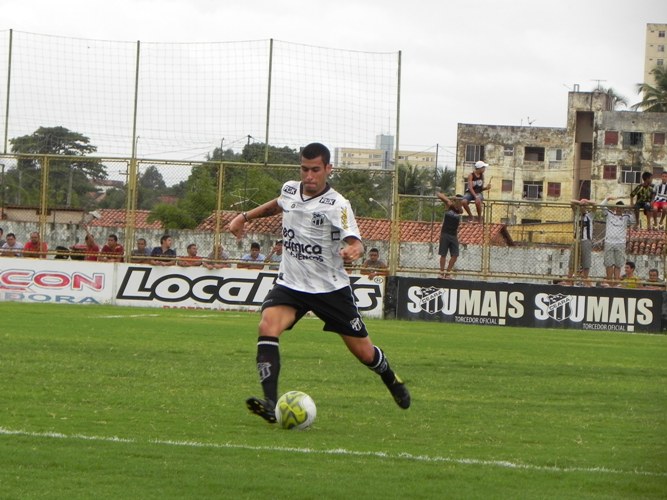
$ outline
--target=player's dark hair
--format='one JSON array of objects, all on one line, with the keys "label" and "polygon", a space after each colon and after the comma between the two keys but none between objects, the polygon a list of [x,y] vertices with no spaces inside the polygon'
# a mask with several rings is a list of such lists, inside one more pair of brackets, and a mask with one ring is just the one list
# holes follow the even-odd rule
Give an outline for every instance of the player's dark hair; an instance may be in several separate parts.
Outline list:
[{"label": "player's dark hair", "polygon": [[166,234],[161,237],[160,242],[162,244],[168,239],[172,237],[168,234]]},{"label": "player's dark hair", "polygon": [[329,165],[331,156],[330,151],[327,147],[320,143],[314,143],[309,144],[302,149],[300,156],[305,159],[312,160],[321,157],[324,165]]},{"label": "player's dark hair", "polygon": [[107,237],[113,239],[116,243],[118,240],[117,235],[113,234],[111,234]]},{"label": "player's dark hair", "polygon": [[250,246],[251,249],[259,249],[261,248],[259,243],[257,242],[252,242]]},{"label": "player's dark hair", "polygon": [[632,269],[636,269],[636,266],[634,262],[632,261],[627,261],[626,264],[627,265]]},{"label": "player's dark hair", "polygon": [[642,173],[642,180],[645,181],[652,177],[653,176],[652,172],[646,171]]}]

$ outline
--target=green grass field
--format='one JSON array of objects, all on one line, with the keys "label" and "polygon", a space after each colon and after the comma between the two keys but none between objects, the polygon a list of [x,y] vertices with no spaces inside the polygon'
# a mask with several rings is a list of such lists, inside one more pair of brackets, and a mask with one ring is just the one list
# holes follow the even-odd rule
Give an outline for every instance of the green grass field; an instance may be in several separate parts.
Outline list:
[{"label": "green grass field", "polygon": [[318,419],[309,431],[284,431],[248,413],[243,402],[249,395],[261,395],[254,362],[258,314],[82,306],[0,303],[2,326],[0,330],[0,498],[410,498],[667,498],[667,336],[574,331],[479,327],[417,322],[367,321],[371,334],[411,389],[414,405],[405,412],[396,406],[378,377],[353,359],[335,334],[322,332],[320,320],[307,318],[281,338],[281,393],[294,388],[309,393],[318,405]]}]

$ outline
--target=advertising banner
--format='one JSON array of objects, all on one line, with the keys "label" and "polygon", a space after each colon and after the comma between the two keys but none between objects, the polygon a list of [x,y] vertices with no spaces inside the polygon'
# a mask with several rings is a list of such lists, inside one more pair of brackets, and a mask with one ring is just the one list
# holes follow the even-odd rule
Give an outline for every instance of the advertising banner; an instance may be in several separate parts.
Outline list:
[{"label": "advertising banner", "polygon": [[660,332],[662,328],[663,292],[645,289],[606,288],[527,284],[477,282],[458,280],[445,280],[410,278],[395,278],[395,303],[396,316],[401,319],[484,325],[528,326],[533,327],[635,332]]},{"label": "advertising banner", "polygon": [[[126,306],[222,310],[245,310],[258,311],[266,295],[273,285],[278,272],[271,271],[228,268],[216,270],[209,270],[201,267],[157,266],[59,260],[0,258],[0,300],[7,301],[96,304],[114,304]],[[384,277],[377,277],[372,280],[360,275],[351,275],[350,280],[359,310],[364,317],[381,318],[383,309]]]},{"label": "advertising banner", "polygon": [[0,258],[0,301],[6,301],[90,304],[112,303],[114,292],[113,280],[114,274],[113,264],[97,263],[72,262],[67,260],[49,260],[14,258]]}]

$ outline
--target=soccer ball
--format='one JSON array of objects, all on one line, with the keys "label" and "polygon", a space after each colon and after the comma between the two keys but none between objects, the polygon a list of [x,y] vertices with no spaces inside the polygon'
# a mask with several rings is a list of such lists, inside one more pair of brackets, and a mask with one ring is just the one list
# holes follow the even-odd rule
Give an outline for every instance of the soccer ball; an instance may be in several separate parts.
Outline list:
[{"label": "soccer ball", "polygon": [[289,391],[281,396],[278,400],[275,409],[275,414],[277,422],[283,429],[291,429],[304,430],[311,426],[315,419],[317,413],[315,404],[312,398],[306,393],[299,391]]}]

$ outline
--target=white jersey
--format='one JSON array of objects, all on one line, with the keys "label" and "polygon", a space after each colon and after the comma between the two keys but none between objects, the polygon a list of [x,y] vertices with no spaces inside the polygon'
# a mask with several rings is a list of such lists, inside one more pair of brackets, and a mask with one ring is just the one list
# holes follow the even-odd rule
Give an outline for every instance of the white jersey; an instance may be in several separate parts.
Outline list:
[{"label": "white jersey", "polygon": [[654,202],[667,202],[667,183],[661,183],[656,186],[654,186],[655,192],[655,197]]},{"label": "white jersey", "polygon": [[350,282],[343,260],[339,253],[345,238],[350,237],[360,239],[358,227],[348,200],[328,185],[324,192],[312,198],[303,198],[301,190],[301,183],[297,181],[288,181],[283,186],[277,202],[283,211],[283,257],[276,283],[295,290],[312,293],[322,293],[334,291],[349,286]]}]

